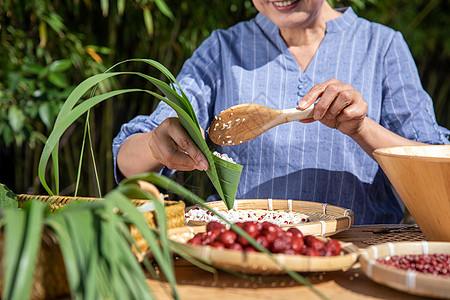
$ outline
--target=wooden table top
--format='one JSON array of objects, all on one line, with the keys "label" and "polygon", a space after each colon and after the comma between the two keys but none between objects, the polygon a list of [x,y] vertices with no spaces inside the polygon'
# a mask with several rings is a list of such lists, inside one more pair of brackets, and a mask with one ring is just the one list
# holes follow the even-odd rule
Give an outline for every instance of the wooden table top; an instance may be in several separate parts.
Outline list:
[{"label": "wooden table top", "polygon": [[[230,299],[234,300],[249,299],[320,299],[311,289],[296,282],[287,275],[276,275],[250,276],[246,278],[237,277],[220,271],[216,274],[212,274],[196,267],[184,260],[175,260],[175,267],[177,282],[177,289],[181,299],[210,299],[219,298],[223,300]],[[423,299],[425,298],[404,293],[376,283],[372,281],[363,274],[357,262],[349,271],[338,271],[323,273],[305,273],[301,274],[319,291],[330,299]],[[370,245],[386,242],[425,240],[421,232],[416,228],[404,229],[396,232],[392,230],[380,233],[376,232],[386,227],[391,228],[404,227],[404,225],[370,225],[366,226],[354,226],[348,230],[332,236],[338,240],[351,242],[360,248],[364,248]],[[157,299],[171,299],[168,283],[148,279],[148,283]]]}]

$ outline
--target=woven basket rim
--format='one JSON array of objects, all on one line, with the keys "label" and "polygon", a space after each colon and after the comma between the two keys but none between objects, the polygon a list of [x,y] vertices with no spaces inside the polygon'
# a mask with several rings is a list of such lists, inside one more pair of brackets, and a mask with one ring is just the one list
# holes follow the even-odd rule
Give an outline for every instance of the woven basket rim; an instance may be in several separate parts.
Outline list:
[{"label": "woven basket rim", "polygon": [[[273,207],[277,206],[278,208],[281,203],[282,207],[277,209],[288,209],[291,204],[293,209],[296,206],[304,206],[313,209],[314,207],[314,211],[295,210],[303,213],[313,215],[318,218],[306,223],[287,225],[283,225],[283,227],[295,227],[301,230],[304,234],[324,236],[330,236],[342,231],[348,230],[353,224],[354,218],[354,214],[352,210],[329,204],[309,201],[285,199],[235,199],[235,205],[239,210],[239,205],[245,202],[254,203],[260,205],[266,205],[269,200],[272,202]],[[221,201],[206,202],[205,204],[213,208],[218,207],[220,211],[221,208],[226,209],[225,204]],[[192,222],[187,225],[200,224],[204,222]],[[197,206],[186,207],[186,211],[195,207]],[[260,209],[265,209],[268,207],[254,207]],[[323,215],[328,216],[328,218],[324,218]]]},{"label": "woven basket rim", "polygon": [[[269,274],[283,274],[286,272],[275,264],[266,254],[258,252],[246,252],[227,249],[219,249],[206,245],[198,245],[186,244],[187,240],[192,237],[197,233],[206,231],[206,226],[200,226],[169,229],[168,234],[169,238],[178,243],[184,244],[192,250],[215,263],[231,269],[245,273],[266,275]],[[352,243],[339,241],[344,252],[343,255],[328,257],[312,257],[301,255],[295,255],[273,254],[274,258],[279,262],[284,263],[290,270],[298,272],[319,272],[345,270],[349,269],[357,260],[359,253],[359,249]],[[318,237],[324,241],[329,239]]]},{"label": "woven basket rim", "polygon": [[411,242],[391,242],[374,245],[362,250],[359,259],[363,273],[372,280],[380,284],[405,292],[416,295],[431,297],[447,298],[450,293],[450,278],[441,276],[436,276],[414,271],[408,271],[385,265],[376,261],[377,258],[384,258],[394,255],[419,254],[450,254],[450,242],[417,241]]},{"label": "woven basket rim", "polygon": [[[21,204],[30,199],[44,200],[44,202],[48,202],[52,203],[65,200],[68,201],[84,200],[85,201],[93,201],[104,200],[104,198],[97,197],[75,196],[48,195],[44,195],[22,194],[16,194],[20,205]],[[150,201],[154,201],[149,199],[130,199],[131,202],[137,205],[143,203]],[[164,203],[166,205],[174,205],[178,204],[183,201],[169,200],[165,200]]]}]

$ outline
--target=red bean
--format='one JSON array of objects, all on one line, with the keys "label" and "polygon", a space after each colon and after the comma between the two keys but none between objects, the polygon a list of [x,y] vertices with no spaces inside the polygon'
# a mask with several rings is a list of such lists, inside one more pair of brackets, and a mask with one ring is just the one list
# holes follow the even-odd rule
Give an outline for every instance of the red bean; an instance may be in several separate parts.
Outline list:
[{"label": "red bean", "polygon": [[450,254],[421,254],[419,255],[396,255],[388,258],[382,259],[377,259],[377,261],[383,264],[397,268],[405,270],[410,270],[428,274],[450,277]]}]

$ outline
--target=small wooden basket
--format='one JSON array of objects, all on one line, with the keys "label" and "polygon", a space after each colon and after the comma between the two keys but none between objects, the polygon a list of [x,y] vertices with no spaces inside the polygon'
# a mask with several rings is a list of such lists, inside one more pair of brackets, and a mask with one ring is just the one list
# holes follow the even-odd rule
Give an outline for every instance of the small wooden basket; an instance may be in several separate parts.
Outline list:
[{"label": "small wooden basket", "polygon": [[450,243],[442,242],[431,242],[423,241],[421,242],[405,242],[387,243],[371,246],[362,251],[359,260],[363,272],[371,279],[376,282],[401,291],[416,295],[440,298],[450,298],[450,277],[436,276],[413,271],[408,271],[385,265],[376,261],[376,259],[396,255],[440,254],[450,254]]},{"label": "small wooden basket", "polygon": [[[359,249],[353,244],[348,242],[344,243],[340,242],[343,252],[341,255],[328,257],[314,257],[298,255],[272,254],[275,259],[278,263],[274,262],[267,254],[259,252],[248,252],[225,249],[219,249],[209,246],[187,244],[185,243],[197,233],[206,231],[206,226],[197,226],[191,227],[187,227],[171,229],[168,234],[169,238],[188,247],[203,257],[223,267],[248,274],[259,274],[263,275],[274,274],[284,274],[285,272],[278,264],[284,265],[292,271],[301,272],[321,272],[343,270],[349,269],[357,260],[359,253]],[[318,238],[323,241],[328,240],[325,238]]]},{"label": "small wooden basket", "polygon": [[[254,209],[275,210],[288,210],[306,214],[311,218],[309,222],[287,226],[291,227],[295,227],[301,230],[303,234],[308,235],[329,236],[348,229],[353,225],[354,215],[352,210],[343,208],[337,206],[315,202],[295,200],[271,199],[236,199],[233,209],[238,210]],[[219,211],[223,211],[227,210],[225,204],[221,201],[206,202],[208,206]],[[200,222],[189,222],[188,225],[202,224]],[[194,208],[195,207],[188,207],[187,210]]]}]

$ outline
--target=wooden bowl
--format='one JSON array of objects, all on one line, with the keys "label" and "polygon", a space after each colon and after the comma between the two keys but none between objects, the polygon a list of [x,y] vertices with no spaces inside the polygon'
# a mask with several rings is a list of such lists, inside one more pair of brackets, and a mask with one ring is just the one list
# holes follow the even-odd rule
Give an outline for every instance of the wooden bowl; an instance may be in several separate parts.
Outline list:
[{"label": "wooden bowl", "polygon": [[446,298],[450,297],[450,277],[436,276],[415,271],[408,271],[385,265],[375,260],[378,258],[384,258],[395,255],[404,255],[408,254],[412,255],[423,254],[450,254],[450,243],[444,242],[429,242],[424,241],[420,242],[405,242],[387,243],[371,246],[362,251],[359,258],[362,271],[370,278],[376,282],[404,292],[416,295],[431,297]]},{"label": "wooden bowl", "polygon": [[433,241],[450,241],[450,145],[427,145],[423,146],[409,146],[378,149],[373,152],[374,156],[377,161],[401,198],[407,208],[428,240]]},{"label": "wooden bowl", "polygon": [[[299,255],[272,254],[274,261],[266,254],[261,252],[248,252],[226,249],[219,249],[209,246],[187,244],[185,243],[197,233],[206,231],[206,225],[190,227],[176,228],[168,230],[168,237],[172,240],[185,245],[198,254],[218,265],[231,270],[249,274],[259,274],[263,275],[274,274],[284,274],[285,272],[279,264],[285,265],[289,270],[299,272],[320,272],[344,270],[348,270],[356,261],[359,254],[359,250],[354,244],[347,242],[340,242],[343,252],[341,255],[328,257],[314,257]],[[325,238],[318,238],[323,241],[328,240]]]},{"label": "wooden bowl", "polygon": [[[303,213],[309,216],[310,220],[309,222],[284,226],[281,227],[295,227],[301,230],[304,235],[329,236],[348,229],[353,225],[354,215],[352,210],[332,205],[308,201],[276,199],[236,199],[233,209],[238,210],[252,209],[279,210],[288,210]],[[219,211],[223,211],[227,209],[223,201],[206,202],[206,205]],[[202,225],[202,222],[193,222],[189,221],[187,225]],[[186,210],[192,209],[194,207],[187,207]]]}]

